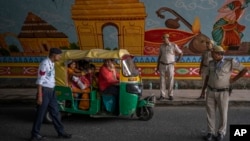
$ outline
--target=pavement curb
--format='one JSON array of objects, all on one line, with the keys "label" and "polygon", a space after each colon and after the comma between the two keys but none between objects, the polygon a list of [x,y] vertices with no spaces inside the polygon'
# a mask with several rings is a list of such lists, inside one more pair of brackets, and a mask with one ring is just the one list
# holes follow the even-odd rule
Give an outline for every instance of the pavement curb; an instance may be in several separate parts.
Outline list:
[{"label": "pavement curb", "polygon": [[[21,105],[35,105],[36,103],[35,97],[37,89],[35,88],[20,88],[18,89],[0,89],[0,105]],[[176,91],[175,89],[174,100],[172,101],[167,100],[159,101],[156,100],[155,106],[205,106],[205,101],[204,99],[200,100],[196,99],[199,97],[201,90],[197,89],[177,89]],[[250,107],[250,97],[249,90],[245,89],[236,89],[230,97],[229,106],[243,106]],[[159,89],[154,89],[148,90],[150,89],[144,89],[143,92],[142,98],[148,96],[155,95],[155,97],[159,97]]]},{"label": "pavement curb", "polygon": [[[174,106],[178,106],[182,107],[189,106],[206,106],[205,104],[205,100],[189,101],[172,100],[174,101],[165,100],[167,101],[156,101],[155,103],[155,107],[159,107]],[[0,99],[0,105],[4,106],[9,105],[30,105],[28,106],[36,105],[36,103],[35,99],[20,99],[22,100],[14,99]],[[229,101],[229,106],[236,107],[250,107],[250,101]]]}]

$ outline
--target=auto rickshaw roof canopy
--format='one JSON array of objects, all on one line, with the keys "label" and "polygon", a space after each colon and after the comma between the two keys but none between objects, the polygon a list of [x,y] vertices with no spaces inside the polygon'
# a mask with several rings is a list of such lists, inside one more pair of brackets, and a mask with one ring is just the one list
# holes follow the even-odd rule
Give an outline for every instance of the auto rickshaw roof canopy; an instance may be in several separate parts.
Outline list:
[{"label": "auto rickshaw roof canopy", "polygon": [[128,54],[130,57],[130,53],[126,50],[125,49],[113,50],[95,49],[90,49],[92,50],[64,50],[62,54],[61,60],[55,63],[56,79],[56,85],[59,86],[68,86],[67,75],[67,65],[66,65],[69,60],[75,60],[88,59],[86,58],[93,59],[110,59],[108,58],[117,59],[122,59],[123,56],[127,56]]},{"label": "auto rickshaw roof canopy", "polygon": [[102,59],[106,59],[111,58],[116,59],[120,59],[125,55],[130,55],[130,54],[126,49],[112,50],[96,49],[93,49],[89,50],[65,50],[62,55],[62,61],[69,60],[81,59],[85,58]]}]

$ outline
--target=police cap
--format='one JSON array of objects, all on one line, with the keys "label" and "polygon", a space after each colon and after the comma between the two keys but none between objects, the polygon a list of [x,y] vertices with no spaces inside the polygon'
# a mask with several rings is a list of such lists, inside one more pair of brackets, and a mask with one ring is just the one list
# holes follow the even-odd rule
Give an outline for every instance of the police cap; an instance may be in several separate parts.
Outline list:
[{"label": "police cap", "polygon": [[62,53],[61,49],[57,48],[50,48],[50,52],[49,50],[50,54],[61,54]]}]

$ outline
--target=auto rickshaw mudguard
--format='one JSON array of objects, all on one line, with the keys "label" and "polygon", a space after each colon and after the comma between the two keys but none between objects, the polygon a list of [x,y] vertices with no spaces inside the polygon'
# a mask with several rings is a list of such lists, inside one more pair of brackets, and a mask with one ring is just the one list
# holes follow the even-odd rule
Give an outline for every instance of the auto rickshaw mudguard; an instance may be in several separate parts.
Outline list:
[{"label": "auto rickshaw mudguard", "polygon": [[137,107],[145,107],[143,106],[148,107],[154,107],[155,103],[155,97],[153,94],[152,96],[148,96],[138,101],[138,103]]}]

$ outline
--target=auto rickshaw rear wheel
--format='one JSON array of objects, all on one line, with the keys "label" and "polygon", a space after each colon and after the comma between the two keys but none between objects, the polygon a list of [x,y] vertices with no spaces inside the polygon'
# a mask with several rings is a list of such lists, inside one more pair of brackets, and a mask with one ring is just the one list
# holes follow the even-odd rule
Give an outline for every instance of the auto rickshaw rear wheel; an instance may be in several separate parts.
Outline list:
[{"label": "auto rickshaw rear wheel", "polygon": [[141,120],[146,121],[150,120],[153,116],[154,112],[153,113],[153,108],[151,107],[141,107],[136,110],[136,114],[140,121]]}]

